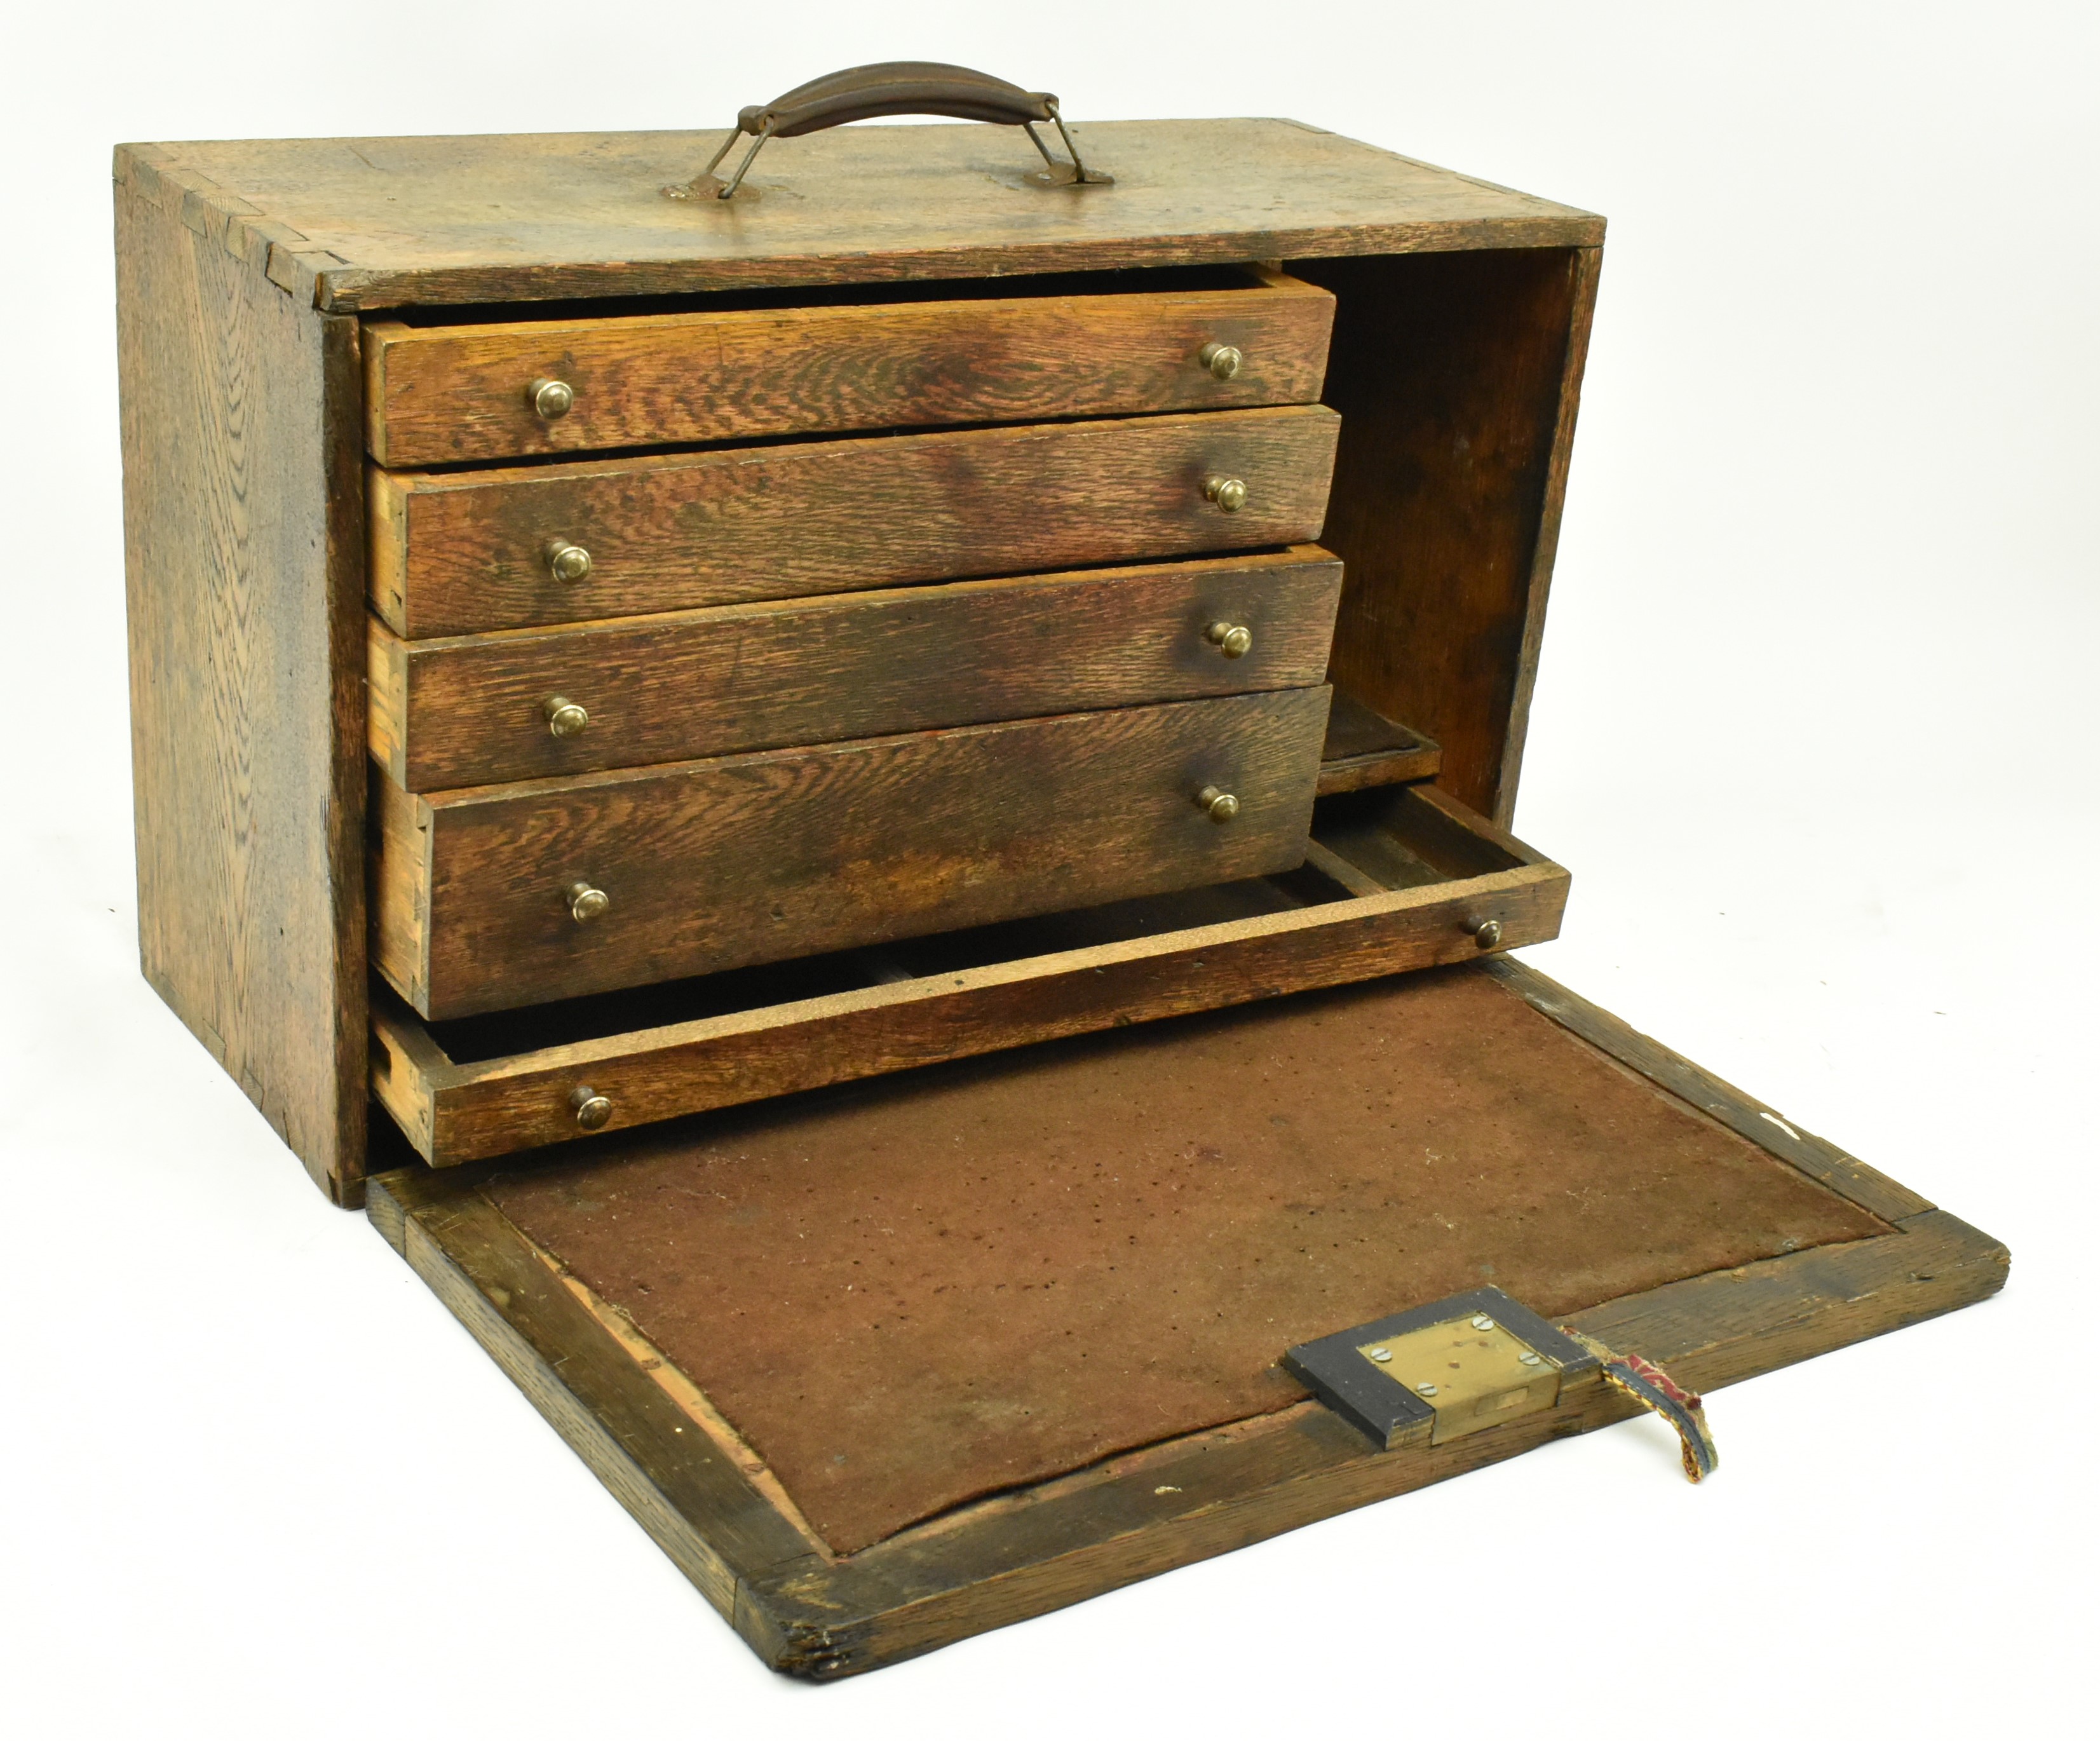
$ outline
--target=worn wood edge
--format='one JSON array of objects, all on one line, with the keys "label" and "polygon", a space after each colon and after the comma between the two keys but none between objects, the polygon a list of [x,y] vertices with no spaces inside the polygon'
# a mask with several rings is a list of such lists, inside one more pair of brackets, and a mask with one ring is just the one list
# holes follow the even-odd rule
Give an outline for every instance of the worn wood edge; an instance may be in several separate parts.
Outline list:
[{"label": "worn wood edge", "polygon": [[1568,339],[1564,361],[1545,490],[1527,591],[1526,606],[1495,791],[1493,819],[1506,826],[1512,822],[1542,648],[1547,606],[1564,513],[1582,380],[1587,358],[1602,262],[1601,246],[1577,248],[1573,258],[1574,283]]},{"label": "worn wood edge", "polygon": [[368,618],[367,643],[368,747],[373,760],[397,786],[407,787],[410,715],[410,677],[412,648],[399,638],[382,619]]},{"label": "worn wood edge", "polygon": [[[1533,209],[1494,217],[1417,220],[1261,231],[1248,228],[1027,245],[958,243],[950,247],[700,260],[680,257],[576,262],[564,266],[450,265],[399,269],[363,267],[328,249],[183,162],[183,142],[130,142],[114,148],[114,176],[159,203],[193,189],[223,217],[229,250],[325,311],[354,315],[410,306],[676,294],[707,289],[886,282],[925,277],[979,278],[1016,273],[1180,264],[1242,264],[1255,261],[1494,248],[1597,248],[1605,240],[1602,216],[1352,139],[1361,149],[1524,202]],[[1242,117],[1334,137],[1330,130],[1283,117]]]},{"label": "worn wood edge", "polygon": [[450,1082],[456,1067],[417,1018],[404,1012],[398,1012],[375,996],[372,1009],[371,1092],[426,1161],[433,1160],[435,1151],[436,1096]]},{"label": "worn wood edge", "polygon": [[[1210,315],[1285,302],[1323,305],[1331,324],[1334,293],[1279,271],[1252,274],[1260,284],[1260,294],[1250,297],[1250,287],[1198,289],[1118,289],[1101,295],[1067,293],[1044,295],[1028,292],[1024,284],[1010,299],[940,298],[876,304],[824,304],[783,309],[681,310],[423,325],[390,320],[370,322],[371,349],[381,370],[393,350],[444,349],[478,341],[514,341],[540,349],[566,338],[594,339],[611,334],[705,331],[726,324],[827,328],[847,319],[892,315],[917,323],[958,322],[1017,308],[1047,312],[1055,309],[1110,312],[1101,305],[1114,302],[1149,320],[1172,312]],[[1287,399],[1281,405],[1307,403]]]},{"label": "worn wood edge", "polygon": [[[806,1541],[710,1438],[688,1427],[687,1414],[483,1196],[398,1171],[373,1179],[368,1212],[380,1232],[712,1607],[736,1625],[743,1575],[805,1557]],[[750,1615],[738,1628],[750,1637]]]},{"label": "worn wood edge", "polygon": [[[590,640],[599,635],[757,622],[832,606],[907,606],[947,596],[1052,590],[1073,584],[1171,576],[1252,573],[1282,577],[1303,569],[1339,569],[1341,560],[1316,543],[1300,541],[1274,547],[1201,553],[1153,562],[1077,566],[1002,575],[902,583],[843,593],[805,593],[661,610],[404,638],[390,623],[384,625],[413,663],[435,655],[544,643],[588,651]],[[389,474],[389,485],[415,487],[424,474]],[[912,442],[917,436],[870,437],[892,444]],[[1315,674],[1307,683],[1282,685],[1297,688],[1325,684],[1324,674]]]},{"label": "worn wood edge", "polygon": [[[382,622],[398,637],[409,633],[407,603],[408,549],[411,500],[417,480],[414,476],[390,473],[376,465],[368,468],[368,597],[370,607]],[[375,366],[369,360],[372,347],[367,343],[367,372]]]},{"label": "worn wood edge", "polygon": [[377,770],[368,783],[376,801],[373,804],[371,966],[393,990],[420,1011],[427,1004],[430,938],[430,914],[434,847],[431,807],[422,795],[409,793]]},{"label": "worn wood edge", "polygon": [[1351,861],[1315,839],[1308,839],[1305,863],[1343,888],[1351,897],[1375,898],[1388,892],[1384,885]]},{"label": "worn wood edge", "polygon": [[1398,796],[1401,804],[1418,813],[1417,821],[1429,820],[1432,833],[1453,832],[1468,842],[1484,841],[1503,852],[1520,865],[1536,866],[1551,863],[1546,856],[1514,835],[1507,829],[1433,784],[1420,783],[1409,785]]},{"label": "worn wood edge", "polygon": [[1801,1130],[1771,1108],[1524,963],[1499,958],[1487,963],[1487,971],[1516,996],[1631,1070],[1708,1114],[1733,1132],[1802,1171],[1862,1209],[1893,1224],[1934,1208],[1929,1201],[1821,1138]]},{"label": "worn wood edge", "polygon": [[1441,747],[1427,740],[1418,747],[1376,752],[1322,761],[1317,777],[1315,796],[1322,797],[1377,787],[1412,783],[1434,778],[1441,769]]},{"label": "worn wood edge", "polygon": [[1216,707],[1222,703],[1267,703],[1273,709],[1295,696],[1326,692],[1325,685],[1310,685],[1161,701],[1140,707],[1092,707],[1074,712],[1033,715],[926,730],[888,731],[832,743],[796,745],[684,757],[674,760],[531,777],[476,786],[415,793],[432,818],[544,796],[556,798],[581,791],[672,782],[723,765],[792,764],[820,754],[858,751],[933,735],[949,740],[990,740],[1033,729],[1057,727],[1073,721],[1115,721],[1136,713],[1166,714],[1175,710]]},{"label": "worn wood edge", "polygon": [[1928,1210],[1902,1218],[1894,1232],[1849,1244],[1812,1247],[1770,1260],[1681,1280],[1571,1314],[1568,1321],[1607,1345],[1656,1360],[1696,1389],[1715,1389],[1987,1298],[2001,1289],[2009,1274],[2010,1253],[2003,1244],[1943,1210]]},{"label": "worn wood edge", "polygon": [[507,1228],[558,1280],[634,1361],[735,1468],[764,1504],[790,1526],[810,1554],[827,1562],[837,1558],[768,1464],[704,1393],[642,1331],[627,1312],[602,1299],[554,1256],[505,1217]]},{"label": "worn wood edge", "polygon": [[[831,1567],[790,1565],[753,1579],[749,1598],[774,1608],[777,1626],[823,1624],[829,1653],[825,1663],[801,1671],[823,1677],[864,1671],[1518,1454],[1552,1439],[1591,1430],[1638,1412],[1626,1399],[1599,1385],[1585,1387],[1548,1413],[1438,1446],[1416,1445],[1383,1453],[1317,1404],[1307,1403],[1260,1420],[1241,1436],[1197,1433],[1022,1493],[999,1496],[888,1539]],[[1869,1241],[1807,1250],[1672,1284],[1569,1316],[1567,1320],[1612,1346],[1665,1361],[1679,1382],[1708,1391],[1972,1303],[1996,1292],[2005,1279],[2004,1247],[1937,1211]]]},{"label": "worn wood edge", "polygon": [[[663,1494],[655,1481],[591,1409],[557,1374],[554,1364],[495,1307],[412,1215],[405,1219],[402,1250],[408,1263],[642,1528],[716,1610],[726,1617],[734,1615],[736,1579],[699,1530]],[[567,1367],[575,1351],[558,1357]]]},{"label": "worn wood edge", "polygon": [[[433,1103],[432,1162],[444,1166],[583,1136],[566,1113],[566,1095],[583,1073],[617,1105],[616,1129],[1026,1043],[1479,957],[1474,931],[1486,917],[1500,920],[1506,948],[1556,936],[1569,882],[1564,869],[1543,865],[1145,938],[1012,961],[565,1045],[433,1072],[407,1062],[417,1080],[388,1091]],[[1205,957],[1233,950],[1230,971],[1217,970]],[[1332,927],[1332,941],[1306,936]]]},{"label": "worn wood edge", "polygon": [[[844,452],[958,452],[1017,437],[1094,434],[1133,426],[1152,431],[1179,427],[1198,430],[1310,424],[1339,430],[1340,415],[1320,402],[1315,401],[1104,414],[1008,422],[911,427],[898,433],[865,430],[782,437],[742,436],[672,445],[662,451],[586,450],[543,456],[466,461],[443,468],[373,469],[412,514],[414,500],[519,484],[632,478],[658,473],[771,464],[785,457],[809,461]],[[1092,565],[1088,568],[1145,569],[1176,562],[1273,555],[1279,549],[1313,548],[1317,532],[1272,545],[1183,553],[1136,562]],[[659,612],[625,612],[604,620],[743,608],[839,594],[787,594],[777,600],[756,599]],[[570,626],[567,622],[421,637],[398,629],[417,640],[468,639],[475,635],[543,632]],[[954,582],[905,582],[903,587],[960,583],[965,580],[1026,578],[1020,575],[960,577]],[[367,350],[376,323],[367,323]]]},{"label": "worn wood edge", "polygon": [[330,706],[333,731],[326,862],[334,900],[333,954],[337,1124],[333,1162],[323,1187],[339,1205],[355,1210],[362,1202],[368,1139],[368,1011],[366,740],[368,736],[363,588],[360,581],[366,563],[363,457],[360,447],[361,364],[360,324],[347,316],[320,315],[324,367],[323,417],[328,430],[327,592]]},{"label": "worn wood edge", "polygon": [[112,179],[138,196],[178,217],[186,227],[216,245],[287,294],[325,313],[349,314],[355,311],[333,307],[322,295],[322,278],[327,271],[349,265],[340,256],[314,243],[305,235],[269,218],[261,209],[179,161],[171,146],[132,143],[118,144],[112,151]]},{"label": "worn wood edge", "polygon": [[1414,728],[1383,715],[1339,686],[1334,706],[1330,709],[1330,742],[1337,716],[1359,712],[1370,716],[1388,729],[1393,740],[1361,751],[1323,756],[1315,794],[1321,797],[1378,786],[1410,783],[1434,778],[1441,769],[1441,745]]},{"label": "worn wood edge", "polygon": [[675,257],[529,268],[501,265],[391,269],[329,265],[318,275],[317,305],[332,311],[365,313],[408,306],[673,295],[719,289],[752,289],[1125,269],[1163,266],[1239,264],[1246,262],[1485,249],[1595,248],[1604,240],[1605,220],[1577,214],[1161,236],[1111,243],[1090,241],[855,253],[702,260]]}]

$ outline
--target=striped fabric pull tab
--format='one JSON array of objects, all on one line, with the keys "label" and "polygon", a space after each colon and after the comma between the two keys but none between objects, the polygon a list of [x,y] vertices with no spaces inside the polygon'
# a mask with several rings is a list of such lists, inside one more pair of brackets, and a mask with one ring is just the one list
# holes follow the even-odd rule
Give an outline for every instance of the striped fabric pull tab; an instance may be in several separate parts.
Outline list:
[{"label": "striped fabric pull tab", "polygon": [[1638,1355],[1616,1352],[1572,1326],[1562,1324],[1560,1331],[1600,1361],[1608,1382],[1670,1423],[1680,1436],[1683,1466],[1688,1479],[1696,1484],[1715,1471],[1718,1463],[1718,1452],[1704,1413],[1701,1397],[1675,1383],[1660,1366]]}]

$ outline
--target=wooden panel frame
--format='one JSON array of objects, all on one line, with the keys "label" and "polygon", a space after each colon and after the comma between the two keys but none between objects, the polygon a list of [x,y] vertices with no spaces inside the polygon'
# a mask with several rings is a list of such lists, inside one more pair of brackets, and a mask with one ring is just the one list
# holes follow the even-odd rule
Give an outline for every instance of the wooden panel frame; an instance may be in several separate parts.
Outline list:
[{"label": "wooden panel frame", "polygon": [[161,177],[116,187],[118,327],[139,944],[143,976],[243,1089],[333,1201],[355,1206],[366,1168],[364,523],[358,322],[299,305],[266,275],[244,232],[228,232],[176,181]]},{"label": "wooden panel frame", "polygon": [[[847,1557],[830,1553],[697,1391],[537,1251],[477,1188],[486,1168],[461,1173],[392,1172],[373,1180],[369,1211],[376,1225],[763,1660],[788,1674],[827,1679],[862,1672],[1624,1418],[1634,1406],[1603,1386],[1582,1386],[1554,1409],[1446,1443],[1382,1452],[1317,1402],[1147,1447],[1034,1487],[970,1503]],[[1988,1298],[2004,1285],[2006,1248],[1830,1145],[1794,1131],[1763,1107],[1526,967],[1499,959],[1482,965],[1536,1009],[1891,1225],[1890,1232],[1683,1280],[1572,1314],[1568,1321],[1603,1342],[1665,1363],[1681,1382],[1708,1391]]]},{"label": "wooden panel frame", "polygon": [[1601,264],[1599,247],[1290,260],[1289,271],[1337,294],[1337,312],[1323,401],[1343,418],[1323,544],[1344,559],[1346,579],[1330,679],[1379,712],[1426,732],[1442,747],[1442,782],[1462,800],[1507,826],[1512,819],[1559,535]]},{"label": "wooden panel frame", "polygon": [[1388,800],[1408,810],[1410,832],[1436,837],[1451,875],[1400,887],[1321,844],[1317,822],[1306,863],[1348,895],[1319,905],[933,974],[470,1063],[455,1062],[407,1006],[381,999],[373,1006],[372,1091],[425,1160],[445,1166],[579,1138],[570,1095],[585,1084],[613,1101],[615,1130],[934,1062],[1393,972],[1478,959],[1480,926],[1494,920],[1503,950],[1556,937],[1569,888],[1568,872],[1431,786],[1393,788]]}]

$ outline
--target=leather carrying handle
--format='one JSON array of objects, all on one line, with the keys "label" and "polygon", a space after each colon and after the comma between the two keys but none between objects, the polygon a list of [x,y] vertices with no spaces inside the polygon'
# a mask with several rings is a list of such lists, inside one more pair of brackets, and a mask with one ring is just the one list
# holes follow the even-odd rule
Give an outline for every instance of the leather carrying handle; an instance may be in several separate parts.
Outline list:
[{"label": "leather carrying handle", "polygon": [[747,107],[738,113],[739,131],[757,138],[770,126],[774,137],[792,138],[854,121],[904,114],[937,115],[1010,126],[1055,119],[1057,99],[1048,93],[1031,92],[979,71],[940,63],[901,61],[870,64],[834,73],[796,87],[767,104]]},{"label": "leather carrying handle", "polygon": [[[1051,186],[1107,185],[1114,179],[1084,166],[1052,94],[1033,92],[974,69],[941,63],[897,61],[847,68],[796,86],[769,104],[740,109],[735,127],[695,181],[663,190],[674,197],[727,199],[736,192],[758,151],[769,139],[796,137],[852,121],[903,114],[938,115],[1023,128],[1044,159],[1048,174],[1035,179]],[[730,179],[724,183],[713,174],[738,138],[750,135],[754,143]],[[1056,126],[1072,161],[1069,166],[1058,163],[1035,130],[1035,124],[1047,121]]]}]

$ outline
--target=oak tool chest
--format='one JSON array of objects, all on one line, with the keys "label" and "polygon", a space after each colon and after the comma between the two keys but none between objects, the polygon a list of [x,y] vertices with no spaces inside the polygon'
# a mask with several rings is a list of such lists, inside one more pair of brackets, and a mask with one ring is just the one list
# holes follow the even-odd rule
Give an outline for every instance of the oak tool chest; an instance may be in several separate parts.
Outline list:
[{"label": "oak tool chest", "polygon": [[[1601,218],[1282,120],[1070,124],[1052,98],[952,68],[854,68],[743,113],[735,131],[125,145],[114,162],[142,966],[333,1201],[369,1216],[765,1660],[798,1674],[850,1674],[1652,1407],[1677,1425],[1695,1478],[1714,1462],[1694,1394],[1988,1295],[2008,1261],[2001,1245],[1507,956],[1558,932],[1568,873],[1509,833],[1605,228]],[[965,124],[832,128],[909,111]]]}]

